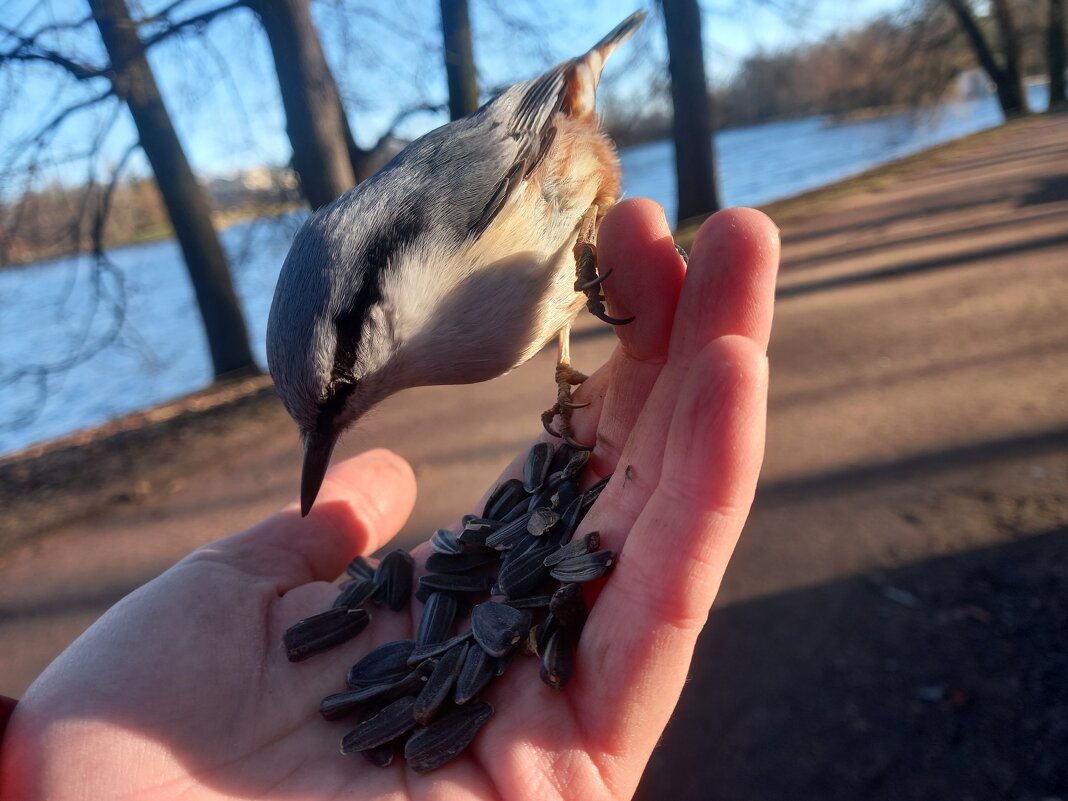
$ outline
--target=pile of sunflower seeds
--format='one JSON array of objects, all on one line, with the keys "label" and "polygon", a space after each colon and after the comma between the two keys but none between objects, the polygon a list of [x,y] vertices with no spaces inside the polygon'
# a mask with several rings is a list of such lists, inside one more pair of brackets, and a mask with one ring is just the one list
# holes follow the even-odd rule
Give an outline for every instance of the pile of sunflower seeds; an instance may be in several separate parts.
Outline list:
[{"label": "pile of sunflower seeds", "polygon": [[572,676],[574,655],[588,612],[581,584],[604,577],[616,560],[613,550],[600,550],[597,531],[574,540],[577,528],[609,480],[609,475],[582,493],[578,480],[589,458],[589,452],[543,442],[533,446],[524,464],[523,479],[509,479],[496,487],[480,516],[465,515],[461,532],[440,528],[430,539],[433,552],[425,559],[426,574],[414,582],[414,559],[402,549],[392,551],[377,563],[359,556],[346,569],[351,579],[343,585],[332,609],[296,623],[283,636],[289,660],[298,661],[352,639],[371,623],[367,603],[376,602],[400,612],[413,594],[425,605],[415,639],[383,643],[353,665],[345,678],[349,689],[324,698],[319,709],[323,717],[331,721],[357,717],[361,720],[341,741],[342,754],[360,753],[374,765],[387,768],[400,750],[411,768],[419,772],[434,770],[464,751],[494,710],[480,697],[492,680],[504,674],[517,654],[524,652],[539,657],[541,680],[554,689],[562,690]]}]

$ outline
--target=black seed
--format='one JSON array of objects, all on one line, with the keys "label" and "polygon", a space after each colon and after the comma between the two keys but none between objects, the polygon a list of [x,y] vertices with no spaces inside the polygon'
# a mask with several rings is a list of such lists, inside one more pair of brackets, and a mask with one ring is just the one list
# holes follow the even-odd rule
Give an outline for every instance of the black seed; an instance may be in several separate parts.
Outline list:
[{"label": "black seed", "polygon": [[491,577],[471,575],[443,574],[429,574],[419,578],[419,586],[434,591],[461,593],[486,593],[492,585],[493,581]]},{"label": "black seed", "polygon": [[415,646],[413,640],[398,640],[382,644],[370,652],[352,666],[347,675],[347,682],[350,688],[357,689],[399,680],[408,674],[410,669],[407,660]]},{"label": "black seed", "polygon": [[591,457],[593,451],[582,450],[577,451],[571,451],[571,455],[566,464],[560,470],[563,476],[568,479],[575,478],[580,475]]},{"label": "black seed", "polygon": [[527,524],[527,530],[532,536],[537,537],[542,536],[553,529],[560,520],[560,514],[548,508],[543,507],[535,510],[530,514]]},{"label": "black seed", "polygon": [[467,651],[462,668],[455,687],[454,700],[456,704],[465,704],[478,694],[495,675],[496,667],[495,659],[479,646],[470,646]]},{"label": "black seed", "polygon": [[587,489],[584,494],[588,499],[588,505],[592,505],[596,500],[600,494],[610,481],[613,474],[609,473]]},{"label": "black seed", "polygon": [[523,477],[523,488],[528,493],[534,493],[542,487],[549,472],[549,468],[553,453],[553,446],[547,442],[539,442],[532,447],[524,464]]},{"label": "black seed", "polygon": [[443,554],[458,555],[464,551],[464,546],[455,533],[448,529],[438,529],[430,539],[430,544],[436,553]]},{"label": "black seed", "polygon": [[580,584],[568,583],[561,586],[554,594],[550,603],[550,611],[555,618],[559,620],[561,627],[568,630],[572,635],[577,635],[581,630],[588,616],[588,611]]},{"label": "black seed", "polygon": [[412,652],[407,663],[411,666],[416,665],[430,658],[440,656],[453,647],[468,641],[473,637],[470,628],[442,642],[421,646],[417,646]]},{"label": "black seed", "polygon": [[514,599],[506,599],[502,602],[516,609],[529,609],[548,608],[551,599],[551,595],[537,595]]},{"label": "black seed", "polygon": [[357,608],[372,596],[376,588],[372,579],[355,579],[344,587],[332,605],[336,608]]},{"label": "black seed", "polygon": [[495,677],[498,678],[502,676],[507,670],[514,660],[516,656],[522,649],[516,648],[509,653],[502,657],[496,659]]},{"label": "black seed", "polygon": [[470,546],[462,553],[455,555],[449,555],[442,553],[431,553],[426,560],[426,569],[431,572],[438,573],[464,573],[475,570],[486,565],[495,563],[499,560],[500,556],[496,550],[482,546]]},{"label": "black seed", "polygon": [[566,480],[560,472],[554,472],[547,477],[541,489],[530,497],[527,506],[527,511],[531,512],[538,508],[547,508],[551,507],[551,497],[557,490],[561,483]]},{"label": "black seed", "polygon": [[416,722],[422,725],[427,725],[437,713],[441,706],[450,696],[464,663],[469,644],[465,641],[453,646],[441,658],[417,697],[413,712]]},{"label": "black seed", "polygon": [[490,496],[486,504],[482,517],[494,520],[502,520],[520,501],[524,501],[527,496],[521,481],[513,478],[501,483]]},{"label": "black seed", "polygon": [[545,557],[556,548],[551,542],[543,546],[532,548],[510,560],[502,565],[497,581],[503,593],[510,598],[521,598],[537,592],[549,577],[550,569],[544,565]]},{"label": "black seed", "polygon": [[550,613],[546,617],[541,626],[535,646],[534,654],[539,655],[544,653],[551,638],[560,628],[559,621]]},{"label": "black seed", "polygon": [[562,690],[572,677],[574,664],[573,653],[570,636],[566,630],[561,628],[550,637],[542,653],[540,676],[544,683],[556,690]]},{"label": "black seed", "polygon": [[355,579],[373,579],[377,565],[377,563],[370,560],[363,556],[356,556],[349,564],[346,568],[346,572]]},{"label": "black seed", "polygon": [[528,514],[525,514],[489,535],[485,541],[486,546],[500,550],[506,550],[512,548],[527,535]]},{"label": "black seed", "polygon": [[570,479],[562,481],[550,497],[550,505],[555,510],[564,510],[571,502],[582,494],[576,481]]},{"label": "black seed", "polygon": [[370,615],[363,609],[334,608],[297,622],[284,633],[283,641],[289,661],[299,661],[325,650],[350,640],[362,631],[370,622]]},{"label": "black seed", "polygon": [[471,616],[471,627],[475,639],[486,652],[495,657],[502,657],[512,651],[526,635],[531,625],[531,616],[529,612],[496,602],[489,601],[475,606]]},{"label": "black seed", "polygon": [[373,765],[380,768],[387,768],[392,764],[396,751],[396,744],[392,741],[382,745],[360,751],[361,756]]},{"label": "black seed", "polygon": [[551,576],[562,582],[584,582],[597,579],[605,575],[615,562],[615,552],[611,550],[603,550],[596,552],[569,558],[562,561],[551,569]]},{"label": "black seed", "polygon": [[330,720],[340,719],[365,709],[370,702],[388,702],[405,695],[410,695],[419,692],[434,668],[437,660],[427,660],[402,678],[394,682],[371,685],[358,689],[332,694],[324,698],[320,705],[320,712],[323,718]]},{"label": "black seed", "polygon": [[[424,646],[445,641],[449,636],[456,617],[457,607],[457,600],[453,595],[443,592],[434,592],[429,597],[424,607],[418,630],[416,641],[416,646]],[[411,658],[411,651],[405,658]]]},{"label": "black seed", "polygon": [[413,713],[415,697],[402,697],[388,705],[383,710],[362,722],[344,737],[341,744],[341,754],[347,754],[357,751],[362,751],[382,745],[400,736],[416,726]]},{"label": "black seed", "polygon": [[567,559],[594,552],[599,548],[600,540],[598,532],[591,532],[583,537],[560,547],[549,554],[545,560],[545,565],[551,567]]},{"label": "black seed", "polygon": [[397,549],[387,554],[382,560],[375,573],[376,592],[375,596],[377,600],[387,604],[392,610],[399,611],[405,607],[411,594],[414,568],[414,561],[410,555],[402,549]]},{"label": "black seed", "polygon": [[408,740],[405,747],[405,756],[408,766],[417,772],[422,773],[436,769],[461,753],[471,742],[481,727],[493,713],[493,707],[483,702],[478,702],[462,707],[454,708],[426,727],[417,729]]}]

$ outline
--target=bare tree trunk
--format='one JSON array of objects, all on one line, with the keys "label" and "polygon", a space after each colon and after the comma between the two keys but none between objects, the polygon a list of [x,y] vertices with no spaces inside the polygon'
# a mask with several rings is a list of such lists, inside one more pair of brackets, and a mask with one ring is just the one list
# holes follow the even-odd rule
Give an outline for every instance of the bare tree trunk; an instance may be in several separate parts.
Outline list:
[{"label": "bare tree trunk", "polygon": [[1006,65],[999,64],[974,15],[968,0],[945,0],[955,15],[973,50],[980,65],[995,85],[1002,111],[1007,119],[1027,113],[1020,70],[1017,55],[1017,39],[1006,0],[992,0],[1001,39]]},{"label": "bare tree trunk", "polygon": [[1068,103],[1068,95],[1066,91],[1065,73],[1066,69],[1065,37],[1066,33],[1064,5],[1063,0],[1049,0],[1049,18],[1047,51],[1050,82],[1049,86],[1050,94],[1049,110],[1064,108]]},{"label": "bare tree trunk", "polygon": [[479,105],[479,93],[474,59],[468,0],[440,0],[445,63],[449,93],[450,119],[456,120],[476,110]]},{"label": "bare tree trunk", "polygon": [[661,0],[667,37],[674,117],[675,156],[678,192],[678,220],[717,211],[720,207],[714,161],[711,105],[705,75],[699,0]]},{"label": "bare tree trunk", "polygon": [[309,0],[250,0],[249,5],[259,17],[269,40],[274,60],[287,122],[285,127],[293,149],[293,164],[301,180],[302,192],[314,210],[328,203],[355,185],[355,176],[348,148],[347,125],[337,86],[322,49],[310,12]]},{"label": "bare tree trunk", "polygon": [[127,103],[139,135],[140,143],[151,165],[186,263],[204,325],[216,378],[258,371],[250,349],[246,324],[233,287],[227,261],[212,223],[208,202],[192,171],[173,127],[153,74],[141,47],[137,30],[124,0],[88,0],[111,64],[122,65],[113,77],[116,92]]}]

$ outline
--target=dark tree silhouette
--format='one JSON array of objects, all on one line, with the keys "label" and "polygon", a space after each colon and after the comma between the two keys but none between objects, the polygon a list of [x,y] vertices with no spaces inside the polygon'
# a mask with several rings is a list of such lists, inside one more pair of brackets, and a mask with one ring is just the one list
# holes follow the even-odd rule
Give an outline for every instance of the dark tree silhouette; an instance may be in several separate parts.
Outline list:
[{"label": "dark tree silhouette", "polygon": [[111,63],[110,73],[114,90],[127,104],[137,129],[140,143],[151,165],[187,266],[203,321],[216,378],[258,372],[249,345],[247,329],[232,283],[227,261],[212,223],[208,201],[197,182],[176,134],[139,38],[137,24],[132,20],[124,0],[88,0]]},{"label": "dark tree silhouette", "polygon": [[479,105],[479,90],[474,59],[468,0],[440,0],[443,40],[444,58],[448,86],[450,119],[456,120],[476,110]]},{"label": "dark tree silhouette", "polygon": [[711,104],[706,81],[702,40],[701,11],[697,0],[661,0],[667,37],[673,108],[673,126],[678,194],[678,219],[682,220],[716,211],[720,208],[713,149],[713,128]]},{"label": "dark tree silhouette", "polygon": [[1068,104],[1065,79],[1066,63],[1066,47],[1065,40],[1066,34],[1064,0],[1049,0],[1047,56],[1050,82],[1050,100],[1049,107],[1051,111],[1065,108]]},{"label": "dark tree silhouette", "polygon": [[1007,119],[1028,113],[1018,55],[1018,35],[1015,29],[1007,0],[992,0],[991,4],[1000,42],[1000,59],[989,42],[968,0],[944,0],[955,15],[981,67],[995,85],[1000,106]]}]

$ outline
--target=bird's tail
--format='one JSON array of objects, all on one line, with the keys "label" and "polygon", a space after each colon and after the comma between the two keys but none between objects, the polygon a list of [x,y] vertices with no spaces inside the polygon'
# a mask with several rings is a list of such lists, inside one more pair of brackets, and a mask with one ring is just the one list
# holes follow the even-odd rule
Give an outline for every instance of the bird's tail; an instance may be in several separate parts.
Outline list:
[{"label": "bird's tail", "polygon": [[568,107],[572,115],[579,117],[594,113],[595,101],[595,94],[605,62],[617,47],[628,40],[641,25],[647,16],[647,11],[639,10],[630,15],[605,36],[584,55],[578,58],[573,62],[575,66],[569,78]]}]

